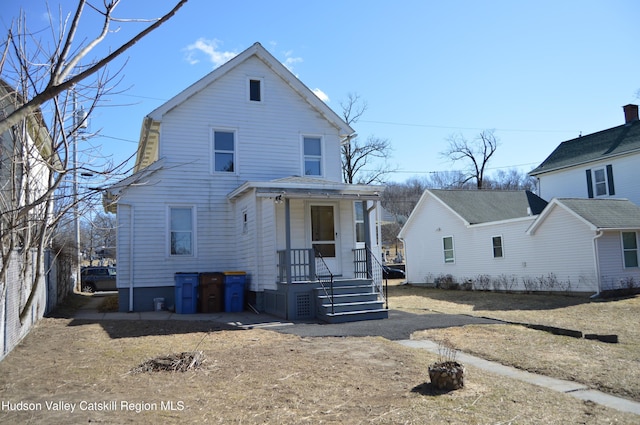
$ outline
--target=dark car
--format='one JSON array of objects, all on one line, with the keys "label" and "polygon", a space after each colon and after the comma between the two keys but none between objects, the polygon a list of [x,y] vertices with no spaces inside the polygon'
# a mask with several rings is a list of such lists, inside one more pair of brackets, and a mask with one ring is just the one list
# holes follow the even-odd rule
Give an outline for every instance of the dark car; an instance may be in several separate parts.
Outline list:
[{"label": "dark car", "polygon": [[403,270],[395,268],[391,268],[387,266],[383,266],[383,278],[390,279],[404,279],[405,277],[405,273]]},{"label": "dark car", "polygon": [[84,267],[81,271],[81,288],[83,292],[92,293],[98,291],[113,291],[117,290],[116,285],[116,271],[115,267],[101,266],[90,266],[88,267]]}]

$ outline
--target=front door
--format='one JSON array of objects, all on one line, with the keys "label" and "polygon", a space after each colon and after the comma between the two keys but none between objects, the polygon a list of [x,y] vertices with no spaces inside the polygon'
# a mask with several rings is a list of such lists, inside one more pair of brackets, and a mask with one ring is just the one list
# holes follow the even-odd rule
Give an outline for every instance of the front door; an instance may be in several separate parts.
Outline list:
[{"label": "front door", "polygon": [[[337,204],[321,204],[319,205],[310,205],[310,225],[311,245],[321,256],[329,270],[333,275],[337,275],[341,274],[340,259],[340,248],[338,238]],[[326,274],[326,270],[322,270],[321,264],[319,264],[318,275]]]}]

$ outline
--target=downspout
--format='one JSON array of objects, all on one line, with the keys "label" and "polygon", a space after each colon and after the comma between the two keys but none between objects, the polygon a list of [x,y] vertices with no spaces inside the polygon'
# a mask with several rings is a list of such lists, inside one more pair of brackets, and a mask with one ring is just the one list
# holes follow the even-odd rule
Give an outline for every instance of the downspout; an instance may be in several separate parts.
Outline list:
[{"label": "downspout", "polygon": [[594,258],[595,262],[595,268],[598,287],[598,292],[589,298],[599,298],[601,291],[601,280],[600,271],[599,256],[597,246],[597,240],[603,236],[604,232],[598,229],[593,239]]},{"label": "downspout", "polygon": [[134,209],[133,205],[128,205],[129,209],[130,217],[129,236],[129,312],[134,312],[134,288],[133,284],[134,274],[134,227]]}]

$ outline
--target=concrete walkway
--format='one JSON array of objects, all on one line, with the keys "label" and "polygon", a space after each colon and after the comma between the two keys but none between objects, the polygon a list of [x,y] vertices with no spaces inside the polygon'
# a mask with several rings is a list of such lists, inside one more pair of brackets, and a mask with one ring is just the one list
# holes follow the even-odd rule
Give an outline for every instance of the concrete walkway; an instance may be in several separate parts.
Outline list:
[{"label": "concrete walkway", "polygon": [[[126,313],[111,312],[107,313],[98,312],[97,308],[103,300],[100,296],[94,296],[92,300],[77,311],[73,319],[91,321],[114,320],[160,320],[209,321],[221,323],[246,329],[263,328],[304,337],[382,336],[407,347],[427,350],[438,355],[438,344],[429,340],[410,340],[410,334],[417,330],[458,326],[474,323],[498,324],[503,322],[461,315],[436,314],[418,315],[392,310],[388,319],[338,324],[324,324],[308,321],[284,321],[268,314],[256,314],[252,312],[197,314],[177,314],[169,311]],[[640,403],[593,390],[582,384],[535,374],[459,352],[457,358],[461,363],[479,368],[495,374],[504,376],[567,394],[582,400],[589,401],[621,411],[640,415]]]}]

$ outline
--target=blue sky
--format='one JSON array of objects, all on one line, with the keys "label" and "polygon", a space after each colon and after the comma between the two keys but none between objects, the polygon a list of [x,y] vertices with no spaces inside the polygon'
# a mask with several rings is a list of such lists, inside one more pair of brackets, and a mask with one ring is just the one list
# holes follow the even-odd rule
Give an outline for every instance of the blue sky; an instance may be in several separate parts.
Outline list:
[{"label": "blue sky", "polygon": [[[561,141],[624,124],[623,105],[640,102],[640,57],[638,53],[640,2],[632,0],[442,1],[365,1],[319,2],[287,1],[228,1],[190,0],[172,19],[128,51],[125,58],[113,66],[114,71],[127,59],[119,89],[126,91],[109,99],[110,106],[97,111],[91,122],[91,129],[105,135],[90,141],[116,160],[123,160],[134,153],[143,117],[229,58],[258,41],[297,75],[309,88],[325,93],[328,105],[337,112],[349,93],[356,93],[369,104],[367,112],[354,127],[361,137],[375,136],[389,139],[393,148],[392,162],[400,171],[389,177],[396,182],[431,172],[462,168],[441,157],[449,136],[457,132],[472,140],[483,129],[494,129],[501,143],[490,165],[491,169],[516,167],[526,172],[536,167]],[[5,28],[22,5],[32,28],[46,25],[44,0],[3,1],[0,7],[0,27]],[[123,0],[116,15],[123,18],[157,18],[172,7],[173,1],[143,1]],[[142,28],[140,24],[121,24],[121,30],[106,41],[104,48],[112,47]],[[76,1],[60,1],[64,11],[73,12]],[[89,25],[81,29],[87,35],[98,31]],[[58,1],[50,0],[51,7],[56,9]]]}]

